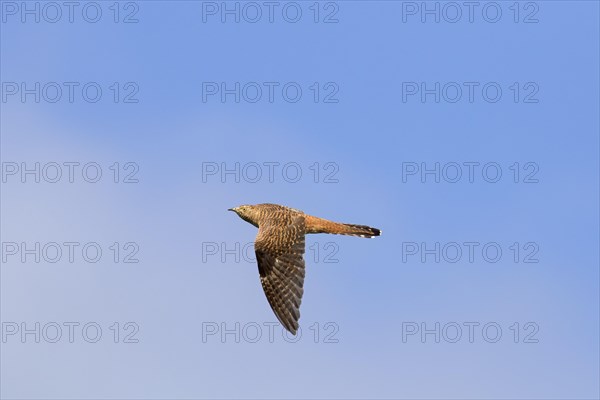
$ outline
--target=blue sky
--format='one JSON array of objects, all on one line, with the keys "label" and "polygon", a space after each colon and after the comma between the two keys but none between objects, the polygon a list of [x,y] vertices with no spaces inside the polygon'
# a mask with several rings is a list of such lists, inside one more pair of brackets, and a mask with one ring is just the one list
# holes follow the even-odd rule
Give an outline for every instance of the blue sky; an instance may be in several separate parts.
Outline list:
[{"label": "blue sky", "polygon": [[[28,1],[32,15],[23,11],[23,3],[1,1],[1,58],[2,258],[0,306],[2,324],[1,397],[14,398],[599,398],[599,197],[599,67],[598,2],[477,2],[472,10],[461,3],[429,2],[429,15],[421,2],[275,2],[271,11],[264,3],[161,1],[78,3],[69,22],[69,10]],[[302,336],[293,344],[277,325],[270,341],[268,325],[276,321],[260,288],[256,265],[237,250],[253,240],[256,229],[225,210],[236,205],[264,202],[285,204],[324,218],[379,227],[384,235],[375,239],[318,235],[307,237],[305,294],[301,310]],[[40,183],[21,169],[35,169],[39,162]],[[76,242],[72,263],[65,243]],[[97,262],[89,262],[98,246],[103,253]],[[73,183],[68,180],[69,164],[74,167]],[[58,164],[62,178],[52,182]],[[53,342],[57,324],[63,335]],[[71,343],[68,323],[75,323]],[[93,343],[97,326],[103,334]],[[238,6],[239,15],[224,13]],[[54,262],[56,248],[63,254]]]}]

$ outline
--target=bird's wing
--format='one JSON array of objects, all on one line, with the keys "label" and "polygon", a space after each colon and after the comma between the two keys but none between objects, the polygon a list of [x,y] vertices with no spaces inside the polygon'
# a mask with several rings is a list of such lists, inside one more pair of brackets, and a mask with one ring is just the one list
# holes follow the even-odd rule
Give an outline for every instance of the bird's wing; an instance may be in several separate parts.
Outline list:
[{"label": "bird's wing", "polygon": [[261,283],[269,303],[274,312],[284,327],[294,335],[298,331],[300,314],[299,309],[303,293],[303,286],[305,274],[305,263],[303,257],[305,249],[305,225],[303,216],[294,216],[285,226],[275,223],[260,227],[255,243],[255,249]]}]

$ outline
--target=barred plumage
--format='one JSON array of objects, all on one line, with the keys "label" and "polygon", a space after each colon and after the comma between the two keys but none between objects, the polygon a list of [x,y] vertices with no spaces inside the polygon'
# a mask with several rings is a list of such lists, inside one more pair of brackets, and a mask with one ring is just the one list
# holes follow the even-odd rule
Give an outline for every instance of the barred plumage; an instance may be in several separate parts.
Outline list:
[{"label": "barred plumage", "polygon": [[229,210],[235,212],[244,220],[259,228],[255,243],[255,250],[261,283],[268,301],[275,314],[284,327],[294,335],[298,331],[300,314],[299,310],[302,298],[305,273],[305,263],[303,257],[305,250],[305,235],[315,233],[325,233],[357,236],[370,238],[381,235],[381,230],[369,226],[339,223],[307,215],[299,210],[275,204],[259,204],[257,205],[243,205]]}]

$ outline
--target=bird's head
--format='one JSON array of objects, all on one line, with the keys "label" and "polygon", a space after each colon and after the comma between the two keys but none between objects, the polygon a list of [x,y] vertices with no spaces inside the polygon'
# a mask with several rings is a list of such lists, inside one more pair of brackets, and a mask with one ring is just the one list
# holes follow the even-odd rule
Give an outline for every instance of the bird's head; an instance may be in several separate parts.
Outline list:
[{"label": "bird's head", "polygon": [[257,217],[256,210],[255,206],[251,205],[240,205],[242,206],[235,207],[227,210],[232,211],[236,213],[239,217],[253,225],[258,227]]}]

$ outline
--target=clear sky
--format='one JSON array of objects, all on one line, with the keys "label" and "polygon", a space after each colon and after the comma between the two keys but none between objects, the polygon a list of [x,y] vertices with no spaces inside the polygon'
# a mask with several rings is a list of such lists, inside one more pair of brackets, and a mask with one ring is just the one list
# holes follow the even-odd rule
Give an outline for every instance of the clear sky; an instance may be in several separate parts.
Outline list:
[{"label": "clear sky", "polygon": [[[1,1],[1,188],[1,397],[6,398],[570,398],[599,398],[599,5],[596,1],[480,2],[225,2],[173,1],[43,3]],[[307,237],[305,290],[299,338],[285,337],[262,292],[251,245],[257,229],[225,210],[238,204],[281,203],[324,218],[382,228],[383,236],[373,239],[317,235]]]}]

